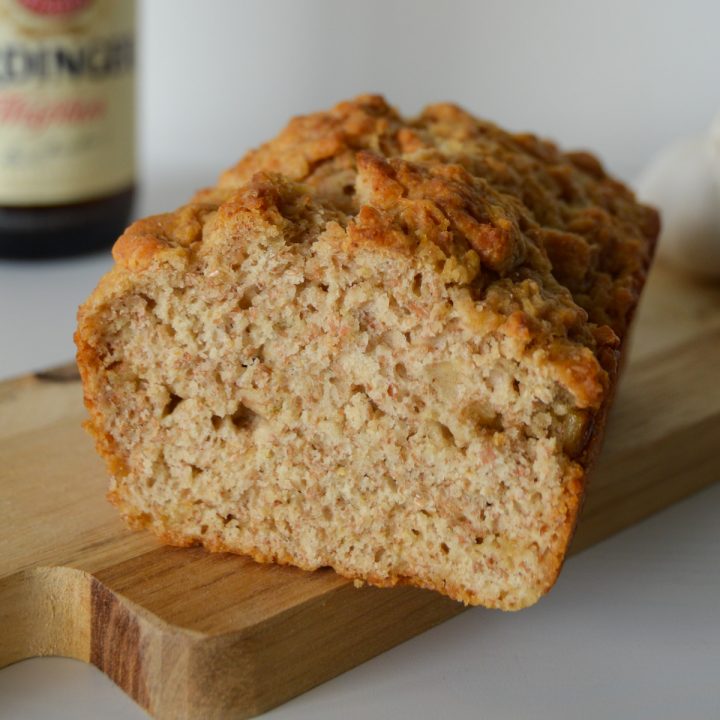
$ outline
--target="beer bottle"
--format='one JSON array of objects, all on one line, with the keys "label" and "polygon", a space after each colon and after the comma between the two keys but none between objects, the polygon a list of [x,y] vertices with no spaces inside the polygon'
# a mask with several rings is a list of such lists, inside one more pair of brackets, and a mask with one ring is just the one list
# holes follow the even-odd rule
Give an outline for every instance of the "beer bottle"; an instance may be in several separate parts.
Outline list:
[{"label": "beer bottle", "polygon": [[73,255],[110,245],[129,221],[134,193],[135,173],[135,4],[134,0],[0,0],[0,256],[22,258]]}]

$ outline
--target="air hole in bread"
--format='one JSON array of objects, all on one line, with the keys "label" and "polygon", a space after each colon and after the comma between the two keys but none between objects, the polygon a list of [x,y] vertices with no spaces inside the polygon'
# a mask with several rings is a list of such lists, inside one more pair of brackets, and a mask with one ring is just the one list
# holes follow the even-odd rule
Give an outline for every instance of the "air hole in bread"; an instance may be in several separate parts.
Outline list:
[{"label": "air hole in bread", "polygon": [[172,414],[180,403],[185,399],[174,393],[170,393],[170,397],[163,410],[163,416],[166,417]]},{"label": "air hole in bread", "polygon": [[421,272],[414,275],[412,286],[412,291],[414,295],[419,296],[421,295],[422,283],[422,276]]},{"label": "air hole in bread", "polygon": [[238,307],[242,310],[246,310],[252,307],[252,301],[254,297],[258,294],[259,291],[256,285],[251,285],[245,289],[243,293],[240,297],[238,301]]},{"label": "air hole in bread", "polygon": [[236,410],[230,417],[232,424],[239,430],[248,430],[252,428],[259,416],[252,410],[241,403]]},{"label": "air hole in bread", "polygon": [[461,413],[461,418],[476,430],[489,430],[501,433],[504,429],[501,416],[492,409],[488,404],[481,401],[473,401],[464,407]]},{"label": "air hole in bread", "polygon": [[443,442],[448,445],[456,445],[455,436],[448,426],[442,423],[437,422],[435,424],[439,433],[439,435]]}]

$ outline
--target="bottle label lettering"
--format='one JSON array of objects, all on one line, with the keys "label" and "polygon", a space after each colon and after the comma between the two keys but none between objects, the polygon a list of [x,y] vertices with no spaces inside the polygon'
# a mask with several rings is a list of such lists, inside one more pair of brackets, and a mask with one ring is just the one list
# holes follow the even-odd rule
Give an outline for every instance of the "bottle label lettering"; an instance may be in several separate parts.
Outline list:
[{"label": "bottle label lettering", "polygon": [[131,0],[0,0],[0,204],[7,206],[41,206],[81,201],[109,195],[133,185],[135,172],[134,142],[135,126],[134,66],[135,56],[135,3]]}]

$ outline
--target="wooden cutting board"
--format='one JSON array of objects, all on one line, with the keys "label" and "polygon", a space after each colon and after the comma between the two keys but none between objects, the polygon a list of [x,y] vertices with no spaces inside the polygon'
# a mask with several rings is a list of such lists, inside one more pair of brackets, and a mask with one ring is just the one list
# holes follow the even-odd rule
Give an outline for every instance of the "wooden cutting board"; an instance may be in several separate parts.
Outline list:
[{"label": "wooden cutting board", "polygon": [[[156,718],[243,718],[256,715],[463,611],[463,606],[431,592],[408,588],[360,588],[328,571],[307,573],[287,567],[257,565],[244,557],[162,547],[148,534],[128,532],[104,498],[106,474],[80,424],[84,416],[77,373],[72,368],[24,377],[0,384],[0,666],[37,655],[64,655],[92,662]],[[604,451],[592,478],[584,513],[573,546],[575,553],[720,478],[720,287],[696,284],[657,267],[652,276],[638,318],[631,357],[609,424]]]}]

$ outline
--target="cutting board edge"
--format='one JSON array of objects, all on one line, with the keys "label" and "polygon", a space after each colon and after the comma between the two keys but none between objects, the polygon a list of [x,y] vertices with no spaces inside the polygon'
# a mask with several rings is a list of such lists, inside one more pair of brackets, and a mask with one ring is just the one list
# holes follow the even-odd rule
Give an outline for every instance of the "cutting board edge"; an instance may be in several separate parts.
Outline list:
[{"label": "cutting board edge", "polygon": [[[0,604],[3,620],[16,629],[0,654],[0,668],[32,657],[53,656],[69,657],[91,663],[155,718],[251,718],[464,611],[465,607],[431,592],[408,587],[395,589],[355,588],[351,580],[259,623],[225,634],[208,634],[169,623],[83,570],[64,566],[47,567],[39,566],[5,577],[0,583]],[[308,639],[323,635],[323,645],[315,649],[314,660],[324,659],[311,676],[304,671],[284,675],[281,690],[271,670],[274,660],[289,671],[300,666],[306,648],[297,646],[294,630],[299,623]],[[321,622],[323,606],[341,607],[355,623],[355,634],[347,633],[348,617],[336,616],[331,623]],[[375,615],[375,623],[357,623],[358,618]],[[217,692],[207,692],[211,685],[217,685]],[[255,652],[260,643],[266,653]]]},{"label": "cutting board edge", "polygon": [[0,645],[0,668],[29,658],[43,656],[59,656],[89,661],[90,653],[90,622],[91,574],[83,570],[62,565],[48,566],[40,565],[0,578],[0,616],[3,625],[7,630],[6,641]]}]

